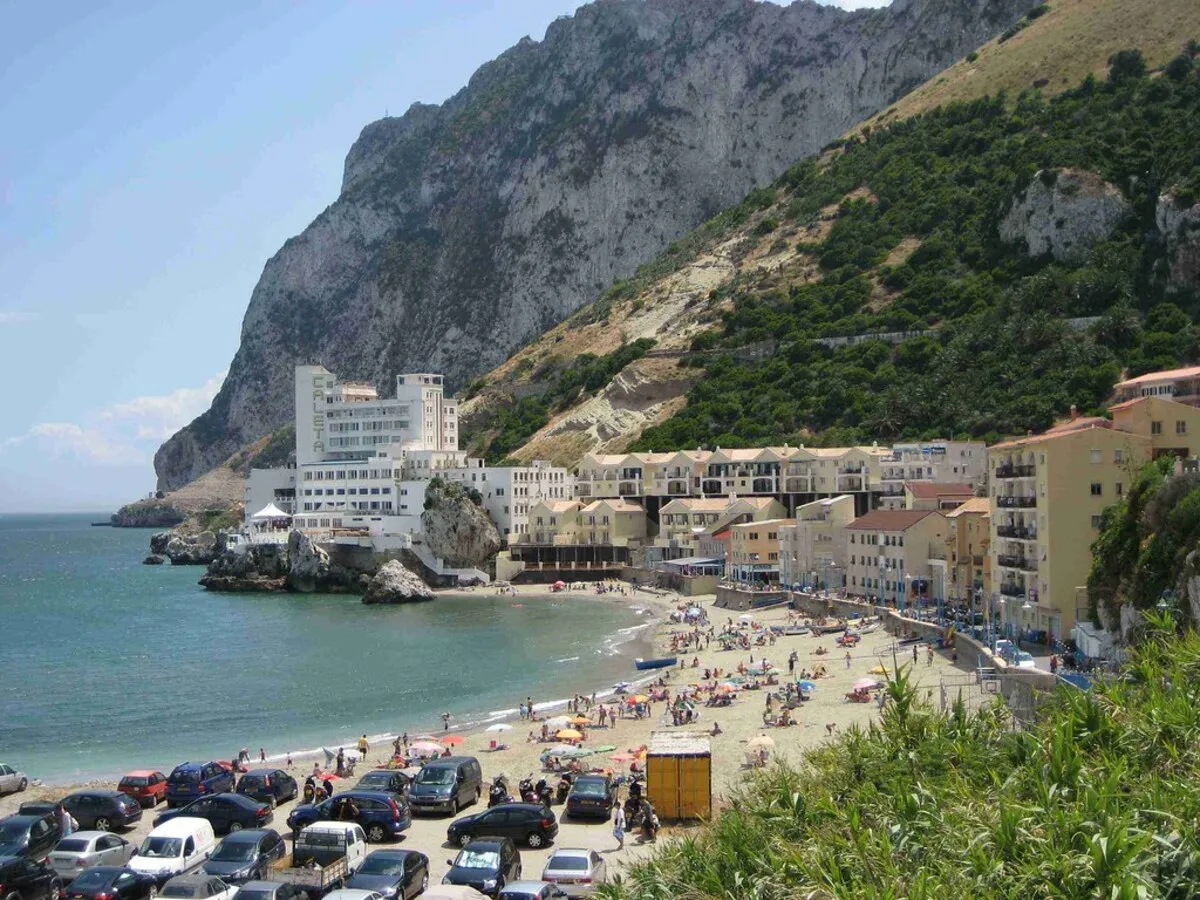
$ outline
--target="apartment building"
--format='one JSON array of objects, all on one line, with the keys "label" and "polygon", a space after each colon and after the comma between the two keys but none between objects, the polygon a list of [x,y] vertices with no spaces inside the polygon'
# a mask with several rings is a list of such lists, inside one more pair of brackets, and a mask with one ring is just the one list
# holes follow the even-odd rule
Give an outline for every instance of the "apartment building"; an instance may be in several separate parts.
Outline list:
[{"label": "apartment building", "polygon": [[661,559],[670,560],[691,556],[703,556],[699,548],[699,541],[703,536],[712,534],[732,524],[749,520],[758,520],[786,516],[786,509],[782,503],[770,497],[706,497],[673,499],[661,507],[659,514],[659,531],[653,545],[661,551]]},{"label": "apartment building", "polygon": [[945,544],[948,527],[946,517],[937,510],[885,510],[879,509],[857,518],[847,526],[849,554],[847,592],[906,607],[918,601],[936,602],[945,598]]},{"label": "apartment building", "polygon": [[446,468],[435,473],[449,481],[454,481],[479,491],[485,508],[498,529],[504,542],[508,543],[529,532],[529,516],[531,508],[541,500],[571,500],[573,496],[573,478],[567,469],[542,460],[534,460],[527,466],[502,467],[486,466],[483,460],[471,458],[464,461],[463,465]]},{"label": "apartment building", "polygon": [[909,482],[904,485],[905,509],[933,509],[945,511],[954,509],[976,496],[975,488],[965,483]]},{"label": "apartment building", "polygon": [[1200,366],[1194,366],[1150,373],[1120,382],[1114,388],[1115,404],[1146,397],[1154,397],[1171,400],[1193,406],[1200,406]]},{"label": "apartment building", "polygon": [[791,519],[777,518],[732,525],[730,529],[730,554],[726,566],[726,574],[736,581],[775,583],[779,581],[780,567],[780,544],[779,529],[790,523]]},{"label": "apartment building", "polygon": [[841,587],[845,582],[847,571],[848,526],[855,518],[854,500],[853,496],[844,495],[814,501],[796,508],[795,518],[780,528],[780,582],[786,585],[814,585]]},{"label": "apartment building", "polygon": [[585,504],[578,500],[543,500],[534,504],[529,511],[529,532],[513,536],[510,545],[512,559],[533,567],[559,569],[609,568],[629,564],[632,552],[642,547],[646,542],[647,522],[645,511],[640,505],[617,498],[606,498]]},{"label": "apartment building", "polygon": [[991,557],[989,551],[991,536],[991,500],[986,497],[973,497],[945,514],[948,523],[947,542],[948,571],[949,579],[946,597],[956,602],[976,603],[979,610],[984,610],[984,602],[992,595]]},{"label": "apartment building", "polygon": [[974,489],[983,490],[987,483],[987,448],[983,442],[944,441],[893,444],[890,453],[882,459],[880,476],[881,490],[880,507],[887,509],[906,508],[906,484],[923,482],[968,485]]}]

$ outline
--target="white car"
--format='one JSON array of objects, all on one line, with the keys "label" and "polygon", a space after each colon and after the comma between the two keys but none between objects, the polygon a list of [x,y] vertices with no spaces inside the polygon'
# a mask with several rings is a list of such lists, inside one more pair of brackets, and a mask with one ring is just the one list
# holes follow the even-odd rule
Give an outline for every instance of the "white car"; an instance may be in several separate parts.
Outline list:
[{"label": "white car", "polygon": [[6,764],[0,763],[0,794],[6,793],[21,792],[25,790],[28,786],[29,781],[27,777],[24,773],[18,771],[11,766]]},{"label": "white car", "polygon": [[118,835],[100,831],[78,831],[61,840],[48,857],[51,867],[60,875],[69,881],[85,869],[95,866],[124,866],[133,855],[135,845]]},{"label": "white car", "polygon": [[560,848],[553,851],[542,872],[542,880],[555,885],[564,891],[568,897],[582,897],[591,895],[595,891],[596,885],[606,882],[606,862],[596,851],[579,848]]},{"label": "white car", "polygon": [[1027,668],[1031,669],[1036,667],[1036,662],[1033,656],[1029,653],[1025,651],[1017,651],[1015,655],[1013,663],[1015,667],[1024,669]]},{"label": "white car", "polygon": [[231,900],[239,888],[227,884],[217,876],[202,874],[190,874],[173,877],[160,889],[158,896],[162,898],[171,898],[171,900]]},{"label": "white car", "polygon": [[384,900],[381,894],[373,891],[358,889],[343,888],[331,892],[325,895],[324,900]]}]

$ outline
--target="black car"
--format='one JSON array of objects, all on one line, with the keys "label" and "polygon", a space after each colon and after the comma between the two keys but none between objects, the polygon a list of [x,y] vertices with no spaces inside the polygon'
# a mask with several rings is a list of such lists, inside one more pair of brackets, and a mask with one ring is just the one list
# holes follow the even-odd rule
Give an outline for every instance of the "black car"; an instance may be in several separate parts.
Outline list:
[{"label": "black car", "polygon": [[77,792],[66,797],[61,801],[63,806],[79,824],[81,829],[111,831],[115,828],[129,828],[139,822],[142,816],[142,807],[138,800],[122,792],[110,790],[90,790]]},{"label": "black car", "polygon": [[47,814],[16,815],[0,820],[0,856],[18,856],[41,860],[46,858],[62,837],[62,827],[57,814],[52,812]]},{"label": "black car", "polygon": [[307,892],[296,886],[280,882],[264,881],[252,881],[245,884],[240,888],[235,896],[235,900],[310,900]]},{"label": "black car", "polygon": [[136,872],[126,867],[97,866],[85,870],[72,881],[65,889],[65,897],[69,900],[93,900],[102,896],[108,900],[141,900],[154,897],[157,893],[156,878],[152,875]]},{"label": "black car", "polygon": [[196,817],[208,820],[217,834],[223,834],[238,831],[244,828],[263,828],[273,820],[273,812],[268,804],[239,794],[224,793],[201,798],[179,808],[161,813],[154,821],[155,828],[175,817]]},{"label": "black car", "polygon": [[23,900],[58,900],[62,887],[62,881],[50,866],[35,860],[12,856],[0,856],[0,895],[7,897],[17,896]]},{"label": "black car", "polygon": [[219,877],[205,874],[183,874],[174,877],[167,881],[160,891],[160,897],[169,900],[210,900],[215,897],[225,897],[231,888]]},{"label": "black car", "polygon": [[286,852],[286,846],[280,835],[274,829],[254,829],[238,831],[224,838],[201,868],[203,873],[219,877],[228,884],[235,885],[258,879],[266,879],[272,862],[282,858]]},{"label": "black car", "polygon": [[611,814],[615,799],[615,789],[611,779],[606,775],[580,775],[574,781],[566,799],[565,814],[574,817],[593,816],[607,820]]},{"label": "black car", "polygon": [[240,778],[235,789],[236,793],[266,802],[273,807],[296,798],[298,794],[298,785],[297,780],[282,769],[260,768],[251,770]]},{"label": "black car", "polygon": [[511,839],[504,837],[490,837],[469,842],[453,861],[446,861],[451,867],[441,883],[468,886],[495,898],[506,883],[520,879],[522,870],[520,855]]},{"label": "black car", "polygon": [[391,900],[408,900],[423,893],[428,886],[429,876],[428,858],[420,852],[407,850],[376,850],[367,856],[359,869],[348,881],[346,887],[374,891]]},{"label": "black car", "polygon": [[410,778],[399,770],[379,769],[374,769],[366,772],[359,780],[354,789],[359,790],[381,791],[403,795],[407,793],[410,785]]},{"label": "black car", "polygon": [[518,803],[498,804],[478,814],[460,818],[451,823],[447,831],[449,843],[465,847],[478,836],[505,837],[525,844],[534,849],[542,847],[557,835],[559,827],[554,813],[540,804]]}]

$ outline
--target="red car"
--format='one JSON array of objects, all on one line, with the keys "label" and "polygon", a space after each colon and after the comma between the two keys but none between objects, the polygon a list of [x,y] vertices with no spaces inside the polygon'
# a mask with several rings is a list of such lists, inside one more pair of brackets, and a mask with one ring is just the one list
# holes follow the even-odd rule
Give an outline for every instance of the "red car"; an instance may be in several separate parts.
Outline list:
[{"label": "red car", "polygon": [[120,781],[117,790],[137,799],[142,806],[152,808],[166,798],[167,786],[167,777],[162,772],[151,770],[136,770],[126,774]]}]

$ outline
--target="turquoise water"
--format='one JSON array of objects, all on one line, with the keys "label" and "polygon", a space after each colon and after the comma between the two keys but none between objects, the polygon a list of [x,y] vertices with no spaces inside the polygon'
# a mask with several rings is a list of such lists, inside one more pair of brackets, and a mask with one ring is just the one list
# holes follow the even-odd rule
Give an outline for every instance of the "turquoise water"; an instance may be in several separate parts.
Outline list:
[{"label": "turquoise water", "polygon": [[275,757],[341,743],[436,727],[443,710],[453,713],[452,728],[509,715],[526,695],[545,703],[633,678],[633,640],[649,620],[628,602],[499,597],[482,593],[408,606],[363,606],[357,597],[326,595],[244,595],[208,593],[197,585],[201,567],[142,566],[150,531],[91,527],[85,516],[0,516],[0,759],[53,783],[109,776],[135,767],[170,768],[184,759],[227,758],[243,746]]}]

